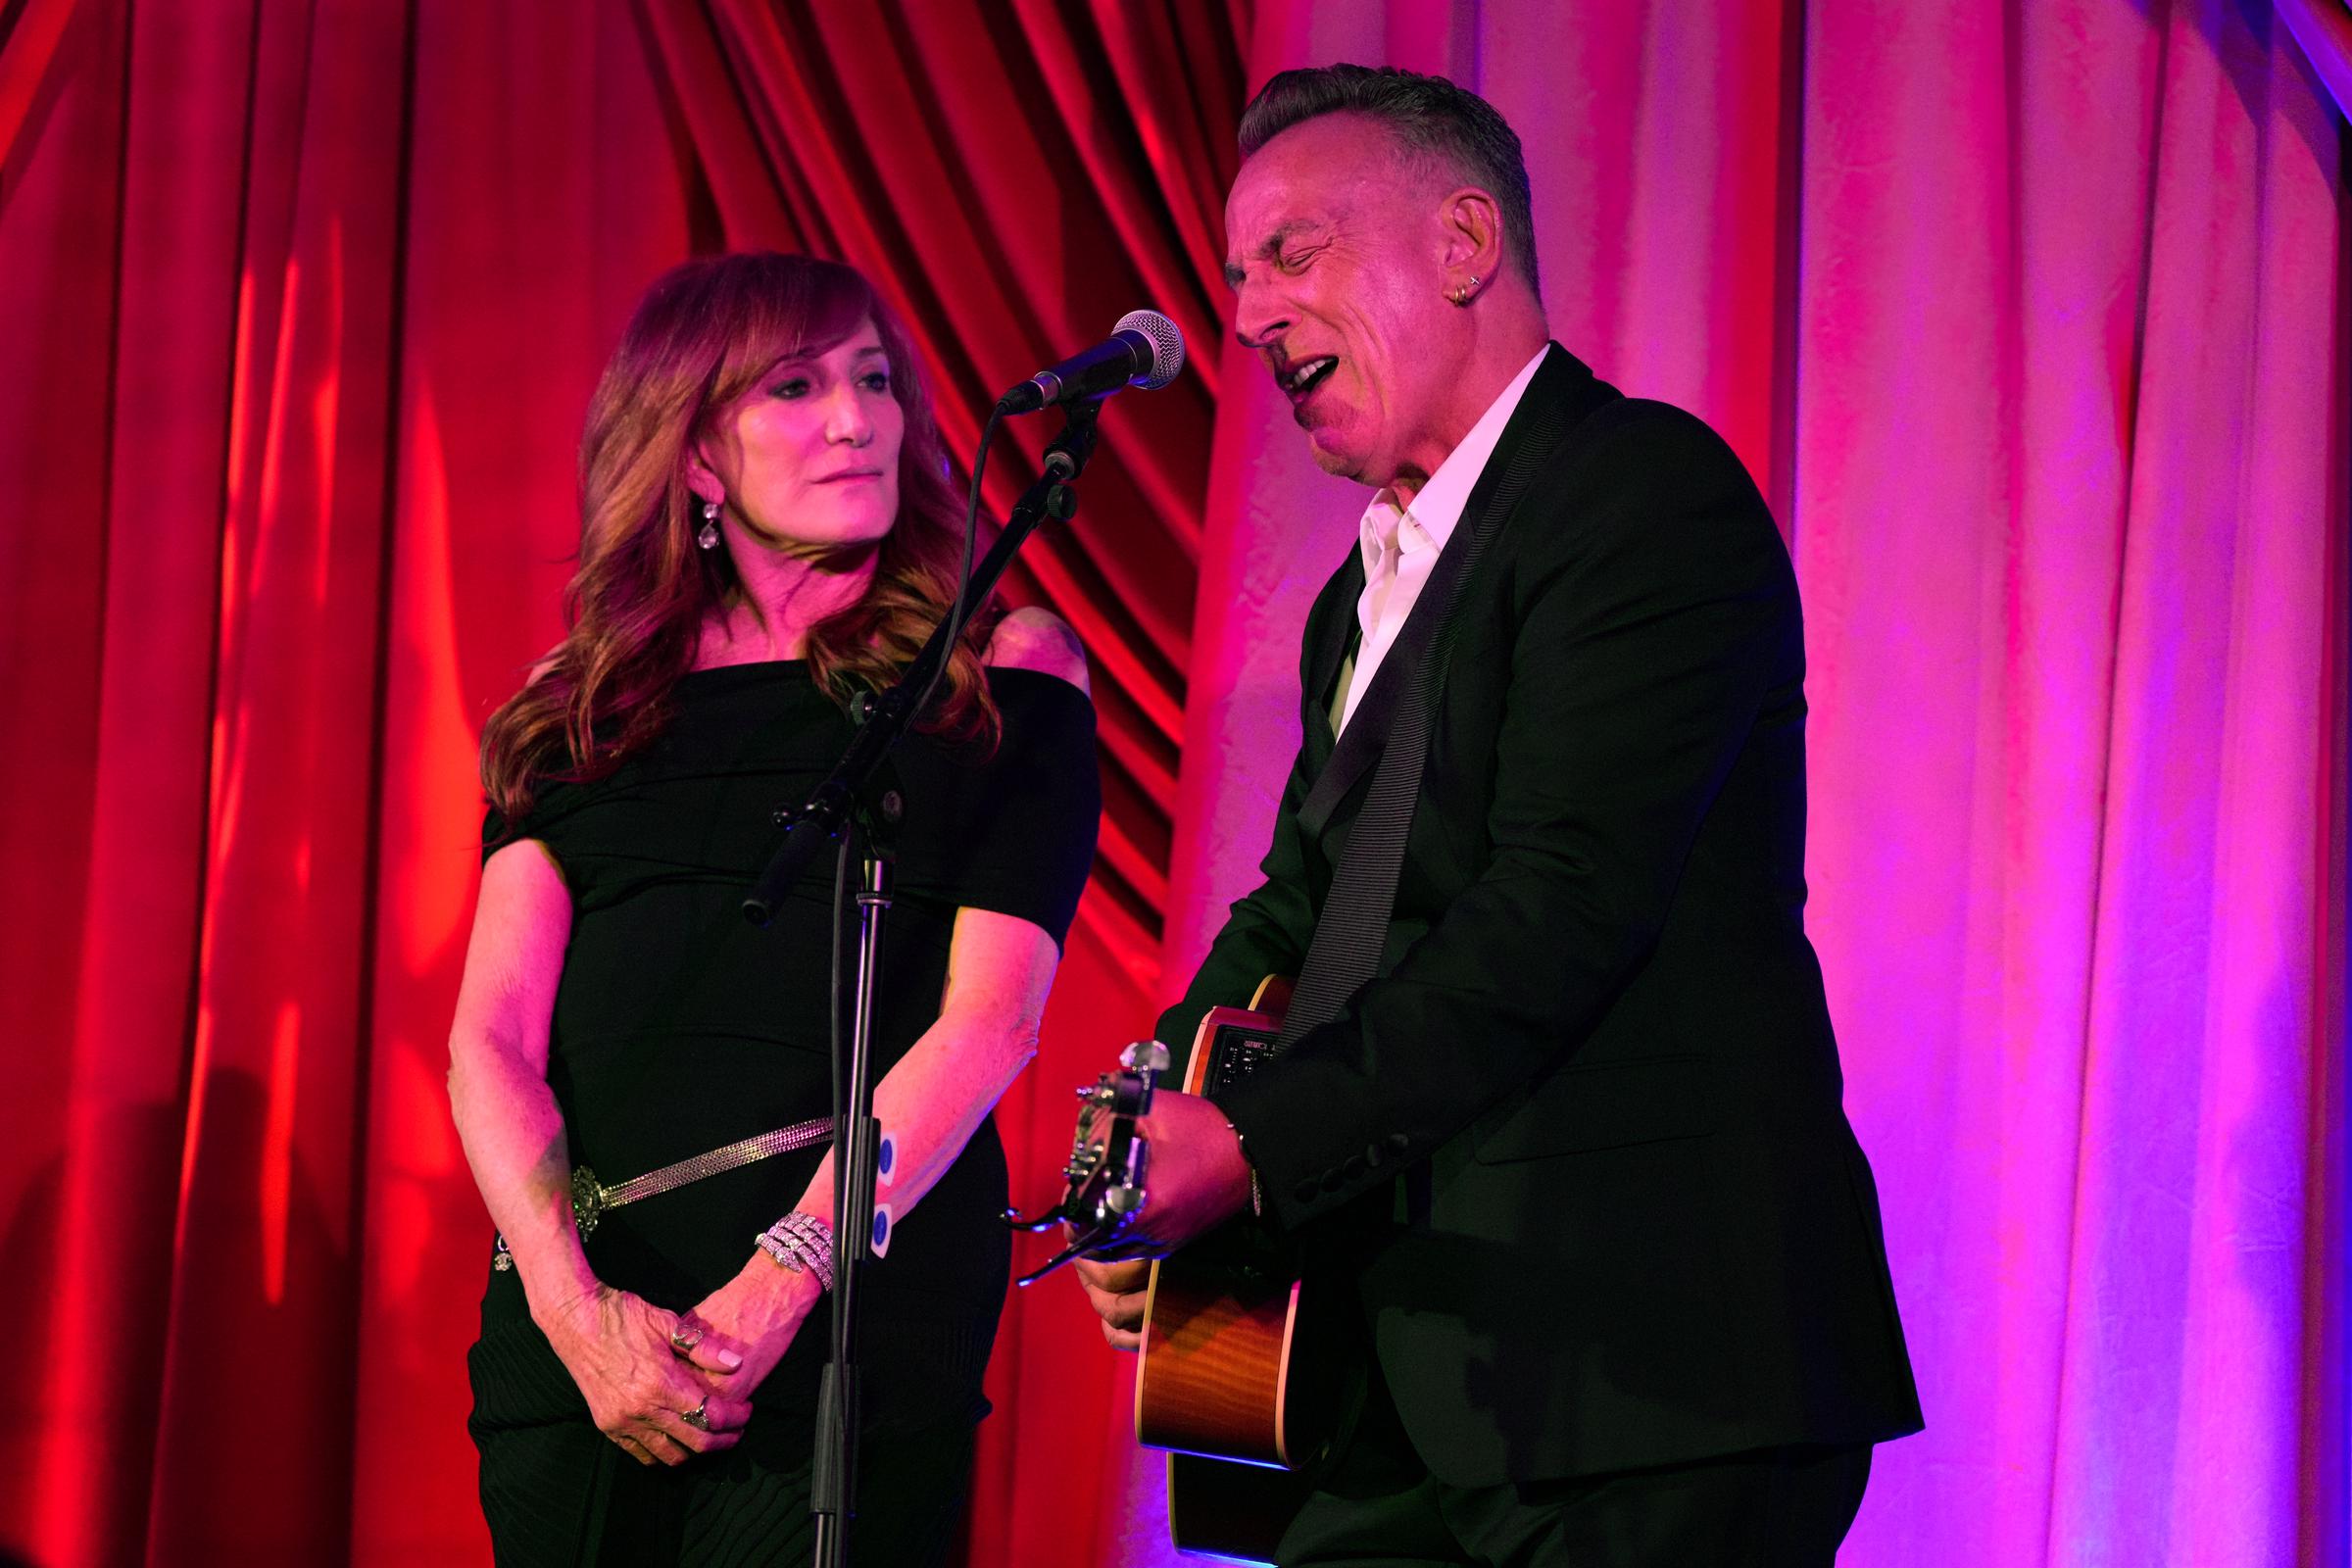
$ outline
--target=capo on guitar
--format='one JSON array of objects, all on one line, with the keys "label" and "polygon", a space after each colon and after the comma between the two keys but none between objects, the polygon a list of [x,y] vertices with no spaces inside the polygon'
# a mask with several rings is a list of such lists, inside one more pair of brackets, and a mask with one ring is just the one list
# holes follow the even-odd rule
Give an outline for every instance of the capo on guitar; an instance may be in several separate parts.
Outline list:
[{"label": "capo on guitar", "polygon": [[1001,1218],[1011,1228],[1035,1234],[1062,1224],[1074,1233],[1071,1242],[1045,1264],[1015,1281],[1024,1288],[1077,1257],[1097,1255],[1118,1245],[1147,1201],[1145,1180],[1150,1148],[1136,1130],[1136,1120],[1149,1112],[1157,1079],[1171,1064],[1171,1053],[1156,1040],[1131,1044],[1120,1053],[1121,1072],[1102,1074],[1094,1086],[1078,1089],[1081,1108],[1071,1156],[1064,1169],[1065,1193],[1055,1205],[1029,1219],[1008,1208]]}]

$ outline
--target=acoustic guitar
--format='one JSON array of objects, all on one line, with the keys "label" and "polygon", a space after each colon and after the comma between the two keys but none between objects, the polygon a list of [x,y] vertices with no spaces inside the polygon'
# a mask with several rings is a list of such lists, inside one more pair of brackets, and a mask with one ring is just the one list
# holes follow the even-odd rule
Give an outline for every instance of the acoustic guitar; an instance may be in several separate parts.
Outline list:
[{"label": "acoustic guitar", "polygon": [[[1168,1450],[1168,1512],[1172,1542],[1181,1550],[1265,1563],[1309,1491],[1301,1469],[1321,1458],[1334,1437],[1340,1405],[1336,1324],[1321,1324],[1312,1293],[1302,1291],[1294,1255],[1245,1216],[1204,1236],[1152,1267],[1136,1386],[1136,1433],[1141,1444]],[[1149,1200],[1149,1147],[1136,1128],[1169,1060],[1164,1047],[1145,1042],[1122,1054],[1122,1069],[1085,1090],[1063,1202],[1036,1220],[1007,1219],[1027,1230],[1067,1223],[1074,1236],[1064,1252],[1021,1282],[1030,1283],[1071,1256],[1116,1251],[1120,1238]],[[1212,1008],[1200,1025],[1181,1088],[1190,1095],[1208,1095],[1246,1078],[1269,1056],[1292,992],[1288,979],[1268,978],[1246,1008]]]}]

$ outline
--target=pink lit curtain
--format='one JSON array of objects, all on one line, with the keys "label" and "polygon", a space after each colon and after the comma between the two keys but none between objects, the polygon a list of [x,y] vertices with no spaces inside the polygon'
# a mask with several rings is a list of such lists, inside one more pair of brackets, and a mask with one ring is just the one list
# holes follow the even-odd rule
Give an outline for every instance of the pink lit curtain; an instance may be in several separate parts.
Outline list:
[{"label": "pink lit curtain", "polygon": [[[1075,1083],[1179,981],[1258,850],[1291,737],[1296,624],[1362,500],[1312,470],[1256,368],[1219,343],[1219,213],[1240,104],[1276,68],[1347,58],[1445,71],[1493,97],[1527,139],[1554,334],[1629,390],[1687,403],[1723,428],[1774,500],[1803,574],[1813,660],[1813,929],[1830,974],[1855,1119],[1876,1161],[1931,1431],[1886,1450],[1846,1561],[1863,1565],[2343,1563],[2343,769],[2347,389],[2341,0],[0,0],[0,991],[12,1042],[0,1136],[0,1548],[41,1565],[484,1561],[461,1369],[489,1232],[446,1121],[443,1038],[471,895],[476,726],[556,631],[580,408],[630,302],[671,261],[726,246],[802,246],[857,261],[914,319],[957,447],[992,392],[1149,302],[1186,327],[1202,373],[1114,408],[1077,527],[1034,544],[1013,586],[1080,626],[1104,718],[1105,852],[1067,955],[1041,1058],[1000,1115],[1024,1198],[1051,1185]],[[1126,1439],[1128,1381],[1065,1279],[1012,1302],[992,1372],[968,1558],[978,1568],[1160,1562],[1157,1477]],[[1000,507],[1035,451],[1004,453]]]},{"label": "pink lit curtain", "polygon": [[[1261,8],[1250,74],[1344,58],[1446,72],[1491,97],[1525,137],[1553,333],[1627,390],[1687,404],[1726,432],[1776,505],[1800,568],[1811,668],[1811,929],[1827,969],[1854,1121],[1875,1164],[1929,1432],[1884,1449],[1843,1561],[1852,1565],[2339,1564],[2346,1560],[2342,1268],[2346,489],[2345,196],[2342,122],[2298,35],[2337,36],[2339,0],[2282,8],[2219,0],[1944,0],[1900,4],[1684,0],[1486,3]],[[1362,496],[1313,473],[1261,378],[1230,353],[1214,466],[1170,915],[1170,980],[1184,973],[1256,855],[1293,723],[1292,634],[1313,587],[1345,548]],[[1150,1464],[1138,1464],[1120,1562],[1159,1562]]]}]

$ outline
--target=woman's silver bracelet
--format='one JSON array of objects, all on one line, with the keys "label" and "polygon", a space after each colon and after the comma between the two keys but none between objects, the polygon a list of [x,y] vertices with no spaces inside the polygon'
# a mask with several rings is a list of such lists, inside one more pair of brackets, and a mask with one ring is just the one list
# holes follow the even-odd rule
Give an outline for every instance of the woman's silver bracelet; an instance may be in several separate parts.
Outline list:
[{"label": "woman's silver bracelet", "polygon": [[756,1244],[781,1267],[813,1275],[822,1291],[830,1293],[834,1280],[834,1238],[831,1226],[822,1220],[797,1211],[789,1213],[756,1238]]}]

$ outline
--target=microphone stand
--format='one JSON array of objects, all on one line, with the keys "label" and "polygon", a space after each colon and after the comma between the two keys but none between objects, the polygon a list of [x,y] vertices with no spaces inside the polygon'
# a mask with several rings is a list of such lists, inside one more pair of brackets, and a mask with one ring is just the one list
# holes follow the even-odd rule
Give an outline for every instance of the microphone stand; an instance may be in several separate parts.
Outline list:
[{"label": "microphone stand", "polygon": [[871,1034],[895,841],[905,818],[905,795],[877,775],[893,747],[918,716],[915,707],[953,652],[947,640],[951,624],[967,625],[1023,543],[1048,518],[1065,521],[1076,512],[1075,481],[1095,447],[1099,399],[1067,406],[1064,428],[1047,449],[1044,473],[1016,502],[1004,528],[959,591],[960,613],[945,617],[898,683],[858,704],[857,732],[841,760],[805,803],[773,813],[784,835],[742,905],[747,918],[764,928],[779,902],[822,847],[836,844],[844,870],[862,843],[858,974],[848,1062],[836,1060],[833,1351],[821,1385],[811,1483],[817,1568],[840,1568],[848,1562],[848,1522],[853,1515],[859,1409],[856,1329],[860,1277],[876,1238],[875,1191],[883,1131],[871,1112]]}]

